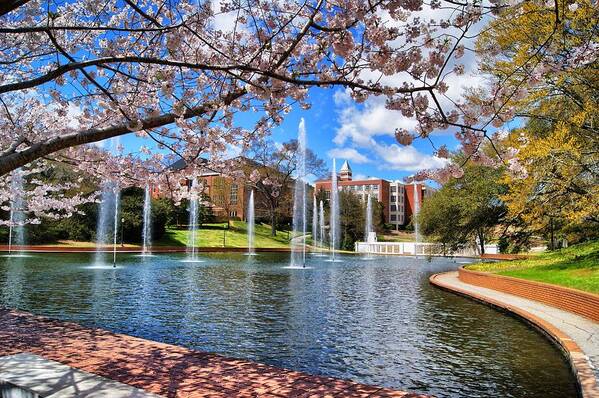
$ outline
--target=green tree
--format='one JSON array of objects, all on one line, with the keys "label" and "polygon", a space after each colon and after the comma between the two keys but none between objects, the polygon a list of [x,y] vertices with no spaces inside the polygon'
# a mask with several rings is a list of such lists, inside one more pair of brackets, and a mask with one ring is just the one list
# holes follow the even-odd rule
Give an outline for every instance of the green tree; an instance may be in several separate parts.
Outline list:
[{"label": "green tree", "polygon": [[365,207],[361,200],[354,194],[344,191],[339,191],[340,224],[341,226],[340,248],[346,250],[353,250],[355,242],[364,238],[365,222]]},{"label": "green tree", "polygon": [[492,108],[508,110],[510,115],[527,121],[522,127],[515,130],[501,144],[517,151],[517,159],[510,160],[509,167],[520,171],[506,174],[505,181],[510,190],[501,198],[506,202],[511,218],[519,217],[533,229],[547,237],[551,249],[557,238],[565,236],[574,241],[593,236],[599,225],[599,90],[599,59],[596,53],[598,43],[597,22],[599,11],[596,0],[556,0],[551,2],[525,1],[518,7],[505,7],[481,34],[477,42],[481,70],[492,77],[494,85],[502,88],[497,94],[505,100],[504,106]]},{"label": "green tree", "polygon": [[484,253],[484,246],[493,236],[502,234],[497,232],[501,224],[506,222],[506,206],[500,199],[500,195],[505,192],[506,187],[498,181],[504,172],[500,169],[476,165],[465,165],[464,174],[461,178],[451,180],[424,202],[418,217],[421,232],[430,240],[448,245],[448,249],[455,250],[469,244],[478,244],[481,253]]},{"label": "green tree", "polygon": [[[131,187],[122,190],[120,203],[123,235],[122,240],[127,243],[138,243],[142,241],[143,221],[144,193],[144,189],[136,187]],[[165,231],[168,214],[172,209],[165,200],[152,200],[151,223],[152,239],[160,239],[163,235]]]},{"label": "green tree", "polygon": [[[256,197],[264,202],[264,206],[268,211],[270,217],[271,231],[271,236],[275,236],[279,218],[291,219],[291,213],[293,205],[293,188],[297,173],[299,150],[298,140],[291,140],[278,146],[271,141],[261,140],[256,142],[250,152],[251,159],[243,159],[242,169],[251,185],[260,194]],[[306,149],[305,167],[307,175],[322,175],[325,170],[325,163],[312,150]]]}]

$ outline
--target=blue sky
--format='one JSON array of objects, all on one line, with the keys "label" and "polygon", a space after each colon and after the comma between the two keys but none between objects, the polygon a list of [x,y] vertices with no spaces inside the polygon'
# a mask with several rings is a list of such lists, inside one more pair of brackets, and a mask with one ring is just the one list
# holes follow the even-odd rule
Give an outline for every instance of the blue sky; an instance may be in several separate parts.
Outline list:
[{"label": "blue sky", "polygon": [[[299,121],[304,118],[306,124],[308,147],[324,160],[331,169],[332,159],[336,157],[338,168],[345,159],[350,162],[353,170],[354,178],[381,177],[389,180],[402,179],[421,169],[442,166],[442,160],[433,157],[434,150],[429,141],[416,140],[413,145],[406,147],[397,144],[393,136],[395,128],[413,126],[413,122],[402,117],[399,112],[385,109],[381,98],[372,98],[363,104],[357,104],[346,95],[343,89],[324,89],[316,88],[309,93],[312,109],[305,110],[297,106],[286,116],[282,124],[274,129],[271,138],[275,142],[281,143],[297,137]],[[124,146],[125,152],[137,152],[142,144],[155,149],[152,142],[130,134],[120,138],[120,143]],[[433,134],[432,139],[436,146],[444,144],[454,150],[458,143],[450,132]],[[236,117],[235,121],[238,125],[250,129],[256,116],[249,114]]]},{"label": "blue sky", "polygon": [[[385,109],[383,97],[372,97],[362,104],[357,104],[340,88],[333,89],[311,88],[309,97],[312,108],[305,111],[298,106],[287,115],[282,125],[274,129],[271,139],[280,143],[296,137],[300,120],[303,116],[306,125],[308,146],[331,167],[333,157],[338,158],[337,165],[348,159],[353,169],[354,178],[381,177],[390,180],[401,179],[423,169],[442,167],[445,161],[433,156],[434,149],[430,142],[425,140],[416,140],[413,145],[406,147],[398,145],[393,136],[395,129],[401,127],[414,132],[415,122],[402,116],[399,112]],[[485,85],[484,78],[477,73],[477,64],[473,53],[467,51],[465,56],[459,61],[465,66],[466,73],[461,76],[450,74],[444,80],[449,86],[448,97],[458,100],[467,86]],[[454,136],[455,130],[431,134],[431,139],[437,147],[444,144],[451,150],[457,149],[458,143]],[[374,72],[365,74],[364,78],[399,87],[408,79],[403,75],[384,76]],[[224,30],[231,29],[235,18],[225,13],[217,14],[214,24],[218,28]],[[425,6],[422,12],[413,13],[413,17],[449,17],[450,10],[433,10]],[[235,116],[235,124],[250,130],[253,126],[252,121],[257,119],[256,115],[247,114]],[[135,151],[142,144],[134,136],[120,138],[127,151]],[[440,99],[443,106],[449,106],[451,102]],[[468,49],[473,43],[465,42]],[[453,68],[453,62],[449,62],[449,69]],[[218,2],[211,0],[214,6]],[[395,22],[388,20],[391,25]]]},{"label": "blue sky", "polygon": [[[395,111],[386,110],[381,98],[371,98],[364,104],[357,104],[346,95],[342,89],[315,89],[310,92],[311,109],[307,110],[297,107],[287,115],[282,125],[274,129],[272,139],[277,142],[283,142],[297,137],[297,132],[300,119],[304,118],[306,126],[308,146],[332,168],[332,159],[336,157],[338,168],[345,159],[350,162],[355,178],[380,177],[391,180],[404,178],[423,168],[443,166],[443,161],[433,156],[434,149],[428,141],[418,140],[411,146],[404,147],[396,143],[393,134],[395,128],[413,124]],[[457,140],[449,133],[433,135],[435,145],[445,144],[453,150],[457,145]]]}]

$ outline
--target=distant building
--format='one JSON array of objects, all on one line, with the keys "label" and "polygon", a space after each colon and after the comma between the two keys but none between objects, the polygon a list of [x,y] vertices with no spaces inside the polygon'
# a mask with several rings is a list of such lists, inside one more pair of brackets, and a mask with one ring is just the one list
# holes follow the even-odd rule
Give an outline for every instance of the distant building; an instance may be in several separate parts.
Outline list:
[{"label": "distant building", "polygon": [[[341,167],[337,176],[339,190],[351,192],[359,197],[362,201],[366,201],[369,194],[374,199],[383,204],[383,210],[386,223],[392,224],[397,229],[410,223],[412,215],[414,214],[414,186],[417,190],[418,202],[421,205],[426,198],[430,196],[435,190],[421,183],[415,184],[406,184],[399,181],[389,181],[379,178],[371,178],[363,180],[353,180],[351,167],[346,160]],[[315,183],[315,189],[317,192],[321,189],[325,191],[327,198],[330,198],[331,188],[332,182],[330,178],[325,180],[317,180]]]},{"label": "distant building", "polygon": [[[219,171],[212,169],[206,165],[202,167],[201,171],[197,178],[197,182],[202,184],[203,189],[202,194],[208,199],[212,212],[217,219],[222,219],[224,218],[245,220],[249,198],[252,187],[247,183],[247,179],[242,176],[236,177],[226,175]],[[185,168],[186,164],[183,159],[179,159],[169,167],[176,170],[180,170]],[[261,203],[258,192],[255,192],[256,213],[260,215],[266,211],[259,208]],[[185,186],[190,189],[193,182],[190,178],[185,178],[180,181],[181,186]],[[235,161],[249,162],[249,159],[236,158]],[[153,196],[160,196],[160,192],[156,191]],[[200,159],[200,162],[207,163],[204,159]]]}]

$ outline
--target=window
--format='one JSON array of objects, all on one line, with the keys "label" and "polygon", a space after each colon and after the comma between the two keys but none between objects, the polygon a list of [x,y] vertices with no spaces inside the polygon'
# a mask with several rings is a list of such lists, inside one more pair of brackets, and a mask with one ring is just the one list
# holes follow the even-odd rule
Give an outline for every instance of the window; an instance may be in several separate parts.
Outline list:
[{"label": "window", "polygon": [[397,197],[393,195],[391,197],[391,202],[395,202],[397,201]]},{"label": "window", "polygon": [[230,213],[230,217],[237,217],[237,211],[233,210],[235,211],[231,211]]},{"label": "window", "polygon": [[390,210],[393,211],[397,211],[397,206],[393,204],[393,205],[390,206]]},{"label": "window", "polygon": [[391,187],[391,192],[396,192],[397,190],[397,186],[393,185]]},{"label": "window", "polygon": [[392,214],[390,217],[390,220],[393,221],[397,221],[397,216]]},{"label": "window", "polygon": [[237,204],[238,198],[238,185],[234,183],[231,185],[230,198],[230,204],[234,205]]}]

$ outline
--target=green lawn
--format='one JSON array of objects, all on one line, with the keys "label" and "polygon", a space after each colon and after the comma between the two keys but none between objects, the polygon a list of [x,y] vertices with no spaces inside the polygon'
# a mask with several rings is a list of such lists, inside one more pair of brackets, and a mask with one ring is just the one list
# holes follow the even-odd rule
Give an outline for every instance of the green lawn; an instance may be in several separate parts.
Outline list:
[{"label": "green lawn", "polygon": [[558,251],[542,253],[525,260],[518,260],[494,263],[485,263],[468,266],[468,269],[491,272],[504,275],[559,285],[599,294],[599,240],[573,246]]},{"label": "green lawn", "polygon": [[394,231],[389,233],[381,235],[378,235],[378,241],[385,242],[415,242],[415,236],[413,232],[409,231]]},{"label": "green lawn", "polygon": [[[198,230],[197,247],[223,247],[223,235],[226,247],[247,247],[247,226],[245,222],[239,221],[231,221],[231,228],[225,231],[226,223],[218,224],[208,224]],[[278,231],[276,237],[270,237],[271,229],[269,225],[257,224],[255,227],[255,247],[260,248],[289,248],[288,235],[287,231]],[[185,246],[189,238],[187,229],[168,229],[165,235],[160,240],[153,242],[153,246]]]}]

